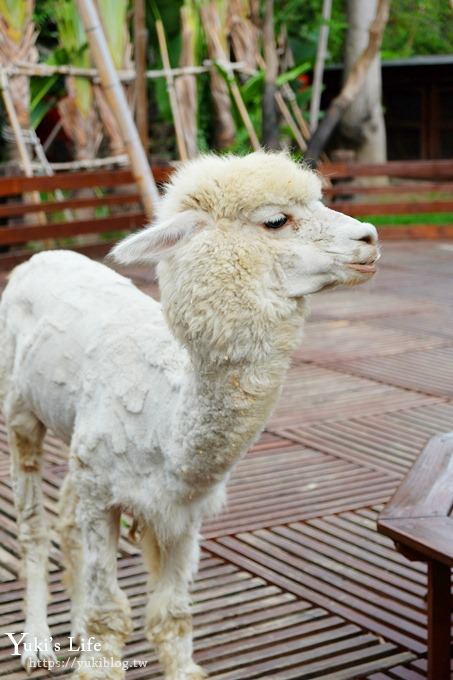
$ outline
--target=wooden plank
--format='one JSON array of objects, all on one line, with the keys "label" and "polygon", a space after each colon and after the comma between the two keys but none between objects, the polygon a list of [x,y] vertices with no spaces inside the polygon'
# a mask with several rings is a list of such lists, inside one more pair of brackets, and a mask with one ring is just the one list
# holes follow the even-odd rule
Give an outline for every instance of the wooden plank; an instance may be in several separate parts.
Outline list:
[{"label": "wooden plank", "polygon": [[379,234],[381,240],[406,240],[423,239],[453,239],[453,225],[440,225],[433,224],[429,225],[382,225],[378,226]]},{"label": "wooden plank", "polygon": [[71,222],[65,222],[53,223],[42,226],[35,226],[7,227],[0,230],[0,245],[5,245],[23,243],[34,240],[41,240],[51,238],[62,238],[74,236],[82,234],[108,232],[112,231],[130,230],[142,227],[147,223],[147,216],[142,212],[137,212],[87,220],[75,220]]},{"label": "wooden plank", "polygon": [[[131,171],[127,169],[118,169],[114,170],[101,170],[58,173],[52,176],[38,176],[30,178],[22,176],[0,177],[0,196],[6,196],[20,194],[34,190],[46,192],[56,189],[75,189],[101,187],[108,187],[135,184]],[[152,168],[153,174],[157,182],[165,182],[174,170],[171,166],[157,166]]]},{"label": "wooden plank", "polygon": [[132,193],[108,194],[101,196],[96,196],[75,198],[71,198],[59,201],[48,201],[42,202],[38,205],[26,203],[12,203],[0,204],[0,218],[20,216],[27,214],[38,212],[49,212],[60,211],[66,209],[71,209],[76,210],[81,208],[92,207],[97,208],[105,206],[137,203],[141,203],[140,195],[136,192]]},{"label": "wooden plank", "polygon": [[319,171],[323,174],[331,178],[342,177],[367,177],[383,176],[407,178],[425,178],[431,180],[436,178],[443,179],[449,179],[453,178],[453,160],[446,160],[400,161],[390,161],[386,163],[319,163]]},{"label": "wooden plank", "polygon": [[423,213],[440,213],[453,211],[453,201],[441,200],[420,201],[412,200],[413,201],[384,203],[362,203],[348,202],[344,201],[335,203],[330,206],[336,210],[347,214],[354,217],[372,215],[399,215]]},{"label": "wooden plank", "polygon": [[396,543],[410,549],[416,559],[423,561],[434,560],[451,567],[453,566],[453,519],[449,517],[431,516],[433,517],[399,518],[384,518],[378,520],[378,529]]},{"label": "wooden plank", "polygon": [[[367,194],[372,195],[403,195],[412,194],[417,197],[426,193],[449,193],[453,192],[453,183],[449,182],[434,182],[418,181],[420,182],[391,184],[384,186],[378,186],[360,185],[349,182],[344,183],[340,182],[332,186],[328,186],[323,189],[323,195],[328,196],[351,195]],[[333,202],[331,207],[336,207]]]},{"label": "wooden plank", "polygon": [[432,437],[427,445],[416,461],[393,497],[381,515],[381,520],[390,519],[441,517],[449,515],[453,505],[453,432]]}]

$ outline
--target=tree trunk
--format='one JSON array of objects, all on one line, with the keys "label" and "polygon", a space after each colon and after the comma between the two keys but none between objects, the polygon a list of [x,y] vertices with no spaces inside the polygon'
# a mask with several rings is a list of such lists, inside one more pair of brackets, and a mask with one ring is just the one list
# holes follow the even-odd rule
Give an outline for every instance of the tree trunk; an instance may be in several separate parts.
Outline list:
[{"label": "tree trunk", "polygon": [[[188,158],[194,158],[198,155],[197,138],[197,79],[195,75],[185,74],[175,78],[175,87],[181,115],[181,120],[186,149]],[[180,10],[182,34],[182,44],[179,65],[183,67],[195,65],[195,18],[193,8],[189,5],[183,5]]]},{"label": "tree trunk", "polygon": [[379,51],[383,34],[388,18],[390,0],[378,0],[378,4],[375,18],[369,28],[369,37],[368,44],[354,63],[339,95],[332,101],[326,114],[310,140],[307,150],[306,157],[307,162],[315,165],[324,147],[343,114],[356,97],[363,85],[369,68]]},{"label": "tree trunk", "polygon": [[[340,126],[340,132],[354,149],[358,161],[369,162],[385,162],[387,157],[386,150],[386,137],[384,119],[381,100],[382,93],[380,56],[377,52],[370,65],[364,83],[352,102],[343,115]],[[347,7],[348,29],[345,46],[345,80],[348,77],[355,62],[368,43],[368,31],[376,13],[377,5],[377,0],[348,0]]]},{"label": "tree trunk", "polygon": [[[235,142],[236,128],[231,110],[231,102],[227,82],[214,66],[211,70],[211,92],[215,113],[215,146],[219,149],[226,149]],[[226,46],[221,44],[222,37],[221,22],[217,8],[214,2],[201,5],[200,9],[207,45],[209,56],[212,60],[225,60],[225,54]]]},{"label": "tree trunk", "polygon": [[263,100],[263,109],[262,113],[263,117],[262,129],[263,141],[264,146],[270,149],[279,149],[279,141],[278,116],[275,96],[277,92],[276,80],[278,75],[278,58],[276,49],[274,29],[273,6],[273,0],[266,0],[265,9],[265,15],[263,29],[264,55],[266,68],[265,73],[265,82]]}]

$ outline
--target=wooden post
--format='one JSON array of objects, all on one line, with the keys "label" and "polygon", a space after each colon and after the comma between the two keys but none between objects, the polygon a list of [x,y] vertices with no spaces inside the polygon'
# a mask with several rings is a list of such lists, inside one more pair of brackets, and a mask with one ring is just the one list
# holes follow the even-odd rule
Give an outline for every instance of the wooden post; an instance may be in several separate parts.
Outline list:
[{"label": "wooden post", "polygon": [[450,567],[439,562],[429,561],[428,567],[428,680],[450,680],[450,651],[451,637],[450,632],[451,598],[450,594],[451,580]]},{"label": "wooden post", "polygon": [[92,0],[76,0],[84,26],[94,63],[97,67],[104,92],[117,122],[122,136],[126,151],[130,159],[132,171],[142,197],[146,214],[151,217],[160,199],[157,187],[155,183],[130,110],[117,72],[114,66],[102,28],[99,17]]},{"label": "wooden post", "polygon": [[146,27],[146,20],[144,0],[134,0],[134,46],[135,52],[134,57],[136,77],[136,122],[142,145],[146,154],[148,151],[149,144],[148,127],[148,102],[147,89],[146,66],[146,51],[148,35]]}]

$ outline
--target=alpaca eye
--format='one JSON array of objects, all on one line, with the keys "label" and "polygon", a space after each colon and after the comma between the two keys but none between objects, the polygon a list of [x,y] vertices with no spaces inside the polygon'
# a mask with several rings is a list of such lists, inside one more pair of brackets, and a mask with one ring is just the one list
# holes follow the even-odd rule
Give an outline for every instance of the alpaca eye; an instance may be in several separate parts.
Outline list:
[{"label": "alpaca eye", "polygon": [[285,225],[288,219],[289,218],[285,215],[281,214],[276,216],[265,222],[264,223],[266,227],[274,229],[277,229]]}]

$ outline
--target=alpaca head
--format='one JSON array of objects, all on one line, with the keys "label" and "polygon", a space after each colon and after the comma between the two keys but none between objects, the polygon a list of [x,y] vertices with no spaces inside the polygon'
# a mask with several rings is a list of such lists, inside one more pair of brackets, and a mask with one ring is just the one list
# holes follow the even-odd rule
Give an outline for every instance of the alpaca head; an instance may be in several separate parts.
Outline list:
[{"label": "alpaca head", "polygon": [[300,320],[303,296],[337,284],[357,284],[368,280],[374,272],[374,262],[378,259],[377,236],[375,228],[327,208],[321,202],[321,182],[316,174],[292,161],[286,154],[258,152],[244,157],[224,157],[208,156],[186,163],[174,174],[158,209],[155,224],[127,238],[115,247],[112,254],[119,263],[157,262],[163,305],[173,331],[186,344],[206,343],[231,356],[233,342],[247,334],[248,342],[263,336],[266,324]]}]

